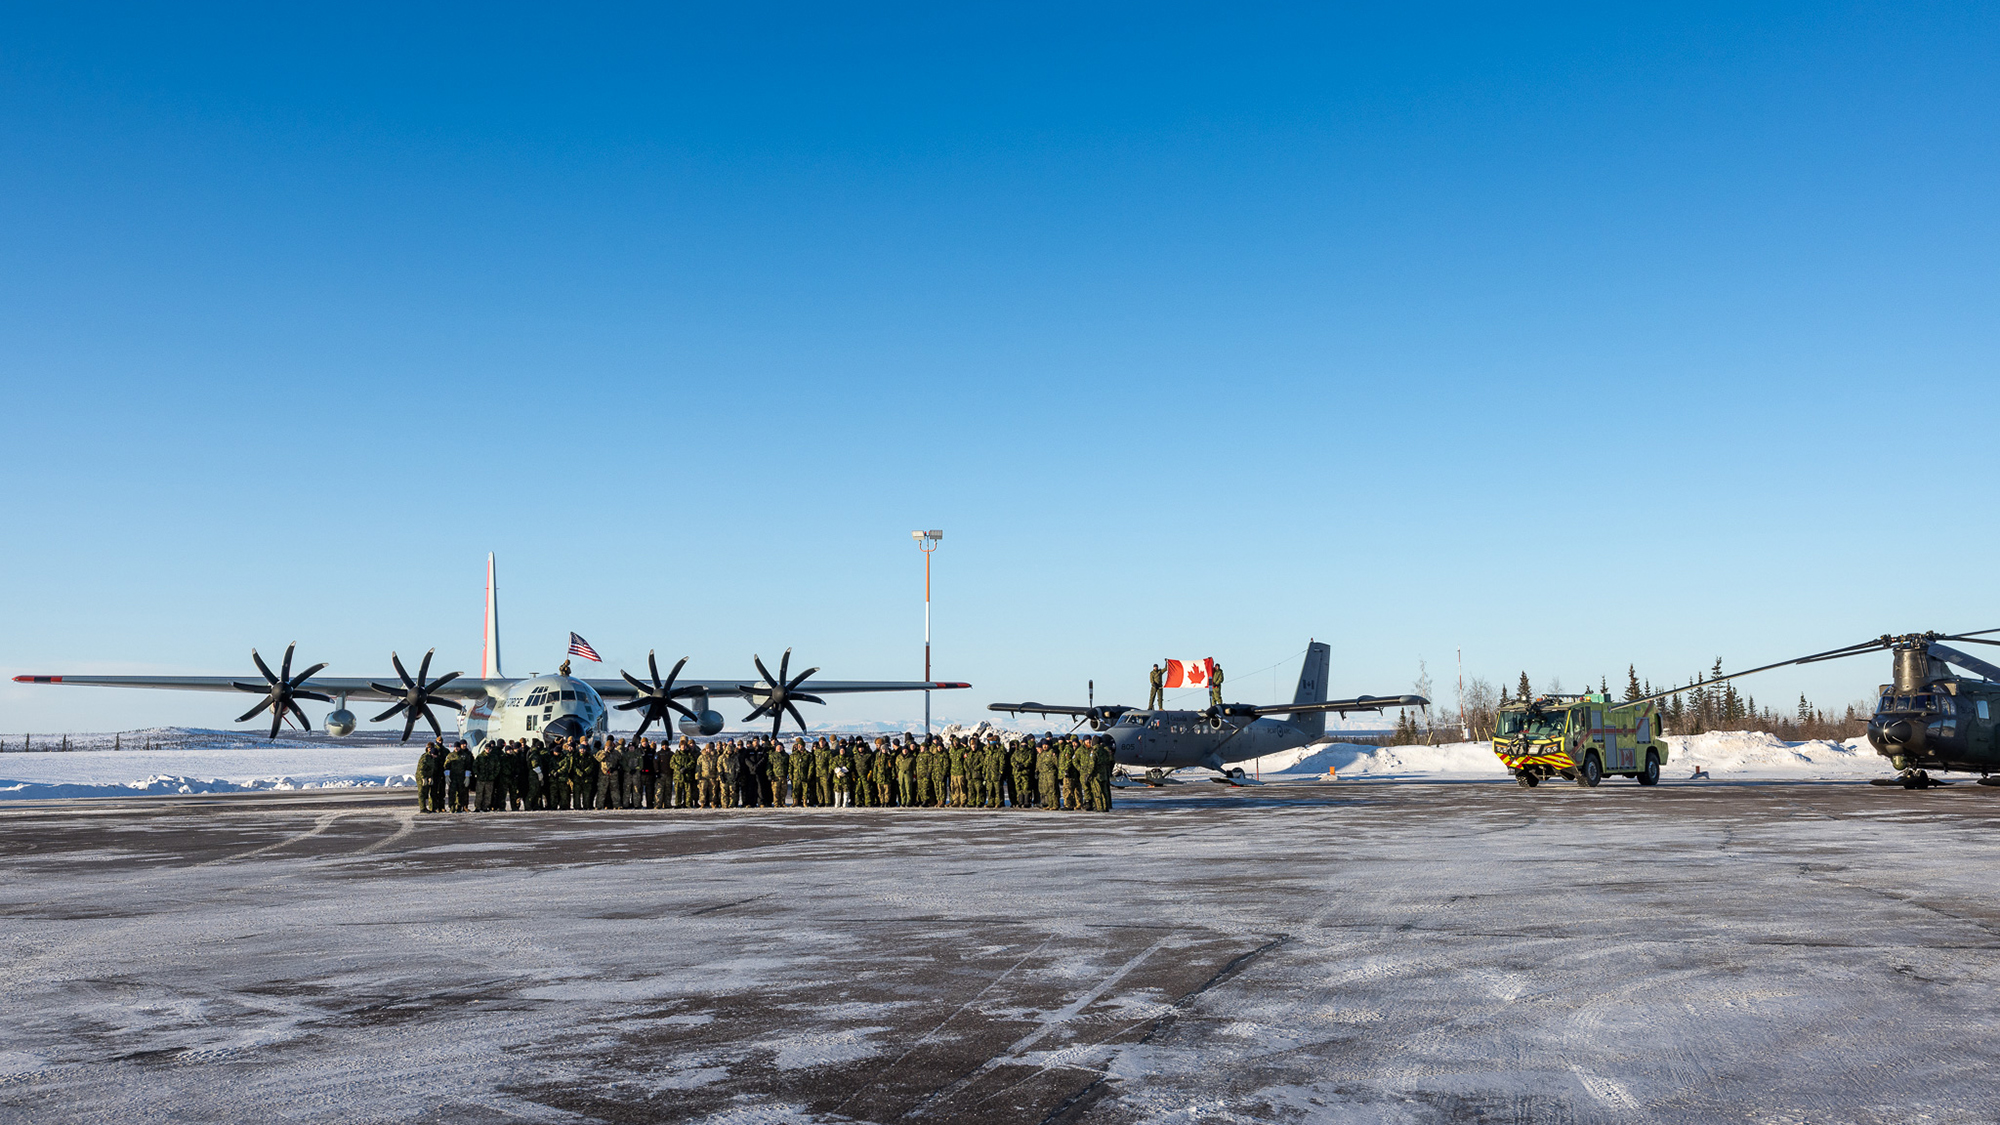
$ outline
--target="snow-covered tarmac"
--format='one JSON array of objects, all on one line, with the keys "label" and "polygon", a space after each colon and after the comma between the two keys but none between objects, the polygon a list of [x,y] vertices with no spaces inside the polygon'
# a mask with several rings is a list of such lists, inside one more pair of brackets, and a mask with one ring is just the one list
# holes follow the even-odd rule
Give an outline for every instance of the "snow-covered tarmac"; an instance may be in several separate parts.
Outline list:
[{"label": "snow-covered tarmac", "polygon": [[1384,1121],[1991,1121],[2000,1102],[2000,915],[1991,892],[2000,791],[1969,785],[1915,792],[1843,782],[1668,782],[1655,789],[1465,783],[1204,785],[1121,791],[1113,814],[844,810],[415,816],[407,790],[10,803],[0,809],[7,877],[0,887],[0,1119],[200,1121]]}]

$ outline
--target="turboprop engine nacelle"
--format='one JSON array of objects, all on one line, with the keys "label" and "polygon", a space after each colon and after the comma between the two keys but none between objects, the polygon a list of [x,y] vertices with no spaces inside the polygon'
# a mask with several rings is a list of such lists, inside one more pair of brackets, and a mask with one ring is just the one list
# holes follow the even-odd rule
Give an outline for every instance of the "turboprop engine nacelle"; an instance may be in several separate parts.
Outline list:
[{"label": "turboprop engine nacelle", "polygon": [[691,737],[705,737],[717,735],[723,730],[725,723],[723,716],[713,710],[702,710],[697,713],[698,719],[682,718],[678,720],[678,728],[683,735]]},{"label": "turboprop engine nacelle", "polygon": [[329,712],[324,721],[323,728],[327,734],[337,737],[345,737],[351,735],[356,728],[356,716],[344,707]]}]

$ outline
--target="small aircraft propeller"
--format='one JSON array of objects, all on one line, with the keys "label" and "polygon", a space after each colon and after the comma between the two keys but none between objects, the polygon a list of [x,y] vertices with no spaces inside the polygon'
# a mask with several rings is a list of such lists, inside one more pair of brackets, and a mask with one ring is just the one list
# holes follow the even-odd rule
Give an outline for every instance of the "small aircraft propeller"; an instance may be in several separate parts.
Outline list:
[{"label": "small aircraft propeller", "polygon": [[414,680],[406,671],[397,654],[392,651],[392,663],[403,683],[400,687],[372,682],[369,687],[399,700],[392,707],[369,721],[381,722],[400,712],[406,713],[406,724],[401,741],[408,742],[418,717],[426,719],[436,735],[442,735],[441,726],[430,708],[433,704],[463,712],[464,708],[458,702],[435,695],[436,690],[462,674],[458,672],[448,673],[436,680],[425,682],[434,653],[433,649],[426,652]]},{"label": "small aircraft propeller", "polygon": [[773,737],[780,734],[787,713],[797,722],[802,733],[808,728],[806,722],[793,705],[795,701],[825,704],[822,698],[795,690],[809,677],[818,671],[817,667],[811,668],[788,680],[791,648],[784,653],[778,675],[774,677],[763,664],[759,656],[753,656],[753,661],[769,690],[754,693],[753,697],[759,699],[758,705],[743,721],[748,723],[768,714],[774,717]]},{"label": "small aircraft propeller", "polygon": [[267,682],[262,685],[232,681],[232,687],[241,691],[266,694],[266,699],[238,718],[237,722],[246,722],[269,707],[273,715],[270,738],[275,739],[288,713],[296,718],[302,727],[310,730],[310,723],[296,702],[300,699],[330,702],[330,696],[315,691],[301,690],[301,686],[313,675],[327,667],[326,663],[315,664],[295,677],[290,672],[296,641],[286,648],[279,673],[275,675],[253,647],[252,658]]},{"label": "small aircraft propeller", "polygon": [[642,737],[651,724],[657,722],[668,724],[669,712],[675,712],[691,720],[699,721],[694,711],[672,700],[673,685],[678,675],[688,660],[686,656],[677,661],[662,682],[654,652],[649,650],[648,662],[652,681],[650,685],[621,669],[621,675],[638,691],[638,698],[616,705],[617,710],[632,710],[644,708],[642,720],[633,738]]}]

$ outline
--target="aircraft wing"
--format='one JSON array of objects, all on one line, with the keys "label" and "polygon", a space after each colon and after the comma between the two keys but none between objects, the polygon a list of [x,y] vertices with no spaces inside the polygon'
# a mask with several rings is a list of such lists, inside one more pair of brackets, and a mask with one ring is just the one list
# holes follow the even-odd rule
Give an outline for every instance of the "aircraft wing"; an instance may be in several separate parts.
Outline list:
[{"label": "aircraft wing", "polygon": [[[970,683],[923,681],[827,681],[808,679],[795,689],[796,693],[813,695],[969,689]],[[762,699],[774,686],[762,681],[734,679],[703,681],[676,681],[672,694],[677,699],[699,696]],[[614,680],[589,679],[584,681],[604,699],[635,699],[638,693],[630,683],[621,678]]]},{"label": "aircraft wing", "polygon": [[1017,714],[1029,713],[1043,716],[1056,715],[1079,718],[1113,719],[1134,708],[1122,705],[1082,706],[1051,705],[1031,701],[1020,703],[990,703],[987,710]]},{"label": "aircraft wing", "polygon": [[[15,682],[25,683],[239,693],[236,683],[250,685],[260,693],[269,689],[261,674],[253,672],[243,676],[154,676],[26,675],[14,677]],[[835,694],[964,689],[971,684],[953,682],[868,681],[818,681],[809,679],[796,690],[806,694]],[[395,687],[401,680],[392,672],[374,679],[315,675],[298,685],[298,689],[336,696],[345,694],[354,700],[399,700],[401,690],[392,695],[371,688],[371,682]],[[678,698],[697,696],[759,698],[771,688],[760,681],[732,680],[712,681],[679,681],[673,693]],[[475,699],[502,692],[521,677],[485,680],[460,676],[431,693],[448,698]],[[627,681],[619,680],[585,680],[605,699],[631,699],[638,693]]]},{"label": "aircraft wing", "polygon": [[[257,694],[269,689],[262,675],[254,671],[244,676],[160,676],[16,675],[13,682],[24,683],[220,692],[248,694],[233,686],[240,683],[251,686]],[[400,678],[391,672],[373,680],[362,678],[314,676],[298,685],[298,689],[336,696],[346,694],[352,699],[401,699],[400,689],[393,695],[376,690],[369,685],[377,682],[392,686],[400,684]],[[489,681],[459,677],[434,690],[431,694],[452,698],[477,699],[488,695],[488,684],[502,692],[511,679]]]},{"label": "aircraft wing", "polygon": [[1276,705],[1245,707],[1233,705],[1225,706],[1225,712],[1231,714],[1249,714],[1260,716],[1296,713],[1328,712],[1343,713],[1358,711],[1379,711],[1388,707],[1426,707],[1430,701],[1422,696],[1408,695],[1376,697],[1363,695],[1355,698],[1314,703],[1292,703]]}]

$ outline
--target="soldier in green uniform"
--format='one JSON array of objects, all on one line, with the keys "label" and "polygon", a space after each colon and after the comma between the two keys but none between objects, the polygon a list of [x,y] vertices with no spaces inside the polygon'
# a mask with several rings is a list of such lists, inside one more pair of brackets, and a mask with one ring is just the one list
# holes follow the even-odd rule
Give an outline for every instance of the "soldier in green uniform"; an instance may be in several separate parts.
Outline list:
[{"label": "soldier in green uniform", "polygon": [[820,807],[832,807],[835,803],[835,754],[827,738],[823,736],[817,740],[813,756],[814,781]]},{"label": "soldier in green uniform", "polygon": [[989,735],[981,757],[982,781],[982,794],[984,798],[984,807],[991,809],[1003,807],[1003,779],[1005,775],[1006,752],[998,736]]},{"label": "soldier in green uniform", "polygon": [[445,758],[443,763],[446,779],[446,793],[449,810],[455,813],[465,812],[467,803],[468,784],[474,768],[474,759],[463,740],[459,740]]},{"label": "soldier in green uniform", "polygon": [[1035,750],[1035,763],[1037,775],[1038,807],[1044,809],[1060,809],[1061,787],[1061,752],[1054,738],[1045,738]]},{"label": "soldier in green uniform", "polygon": [[440,787],[433,787],[433,776],[442,780],[442,749],[440,745],[441,739],[434,739],[425,745],[418,758],[415,769],[420,813],[434,813],[434,795]]},{"label": "soldier in green uniform", "polygon": [[1094,763],[1093,778],[1094,809],[1099,812],[1107,812],[1111,809],[1112,793],[1111,780],[1115,763],[1114,744],[1109,736],[1105,735],[1093,740]]},{"label": "soldier in green uniform", "polygon": [[1062,752],[1062,785],[1064,808],[1073,811],[1083,809],[1085,800],[1083,782],[1088,772],[1087,758],[1084,748],[1073,736],[1065,740]]},{"label": "soldier in green uniform", "polygon": [[695,807],[698,801],[695,780],[698,752],[691,739],[684,736],[676,745],[670,759],[670,767],[673,790],[671,795],[673,807],[685,809]]},{"label": "soldier in green uniform", "polygon": [[946,804],[950,807],[963,807],[966,802],[966,777],[964,748],[958,736],[952,736],[948,741],[944,754],[948,778]]},{"label": "soldier in green uniform", "polygon": [[1223,667],[1218,663],[1213,663],[1209,682],[1211,707],[1220,708],[1223,702],[1222,690],[1224,681]]},{"label": "soldier in green uniform", "polygon": [[487,739],[473,757],[472,776],[472,811],[483,812],[493,808],[493,757],[497,750],[498,740]]},{"label": "soldier in green uniform", "polygon": [[809,804],[809,792],[811,769],[811,752],[803,737],[796,739],[786,757],[787,786],[792,805],[803,808]]},{"label": "soldier in green uniform", "polygon": [[534,774],[534,763],[528,762],[528,747],[519,743],[508,743],[506,750],[506,760],[514,772],[508,781],[508,797],[514,801],[514,810],[529,811],[538,805],[543,785]]},{"label": "soldier in green uniform", "polygon": [[586,810],[597,809],[601,784],[601,765],[597,756],[580,736],[572,740],[573,752],[577,757],[579,808]]},{"label": "soldier in green uniform", "polygon": [[1034,771],[1035,741],[1032,736],[1025,736],[1011,748],[1009,756],[1011,775],[1013,806],[1017,808],[1032,808],[1035,803],[1035,786]]},{"label": "soldier in green uniform", "polygon": [[1158,710],[1163,708],[1163,696],[1164,674],[1162,667],[1158,662],[1154,664],[1149,675],[1149,692],[1147,710]]},{"label": "soldier in green uniform", "polygon": [[896,757],[894,771],[896,799],[899,807],[914,807],[916,800],[915,792],[917,757],[914,743],[905,743]]},{"label": "soldier in green uniform", "polygon": [[622,760],[614,740],[592,742],[589,756],[595,763],[595,783],[592,806],[599,809],[613,809],[621,807],[621,784]]},{"label": "soldier in green uniform", "polygon": [[702,808],[720,808],[719,786],[720,782],[719,746],[712,742],[702,746],[699,752],[697,768],[698,806]]},{"label": "soldier in green uniform", "polygon": [[873,770],[876,754],[865,741],[857,741],[850,752],[851,764],[850,787],[852,791],[851,806],[864,807],[873,805]]}]

